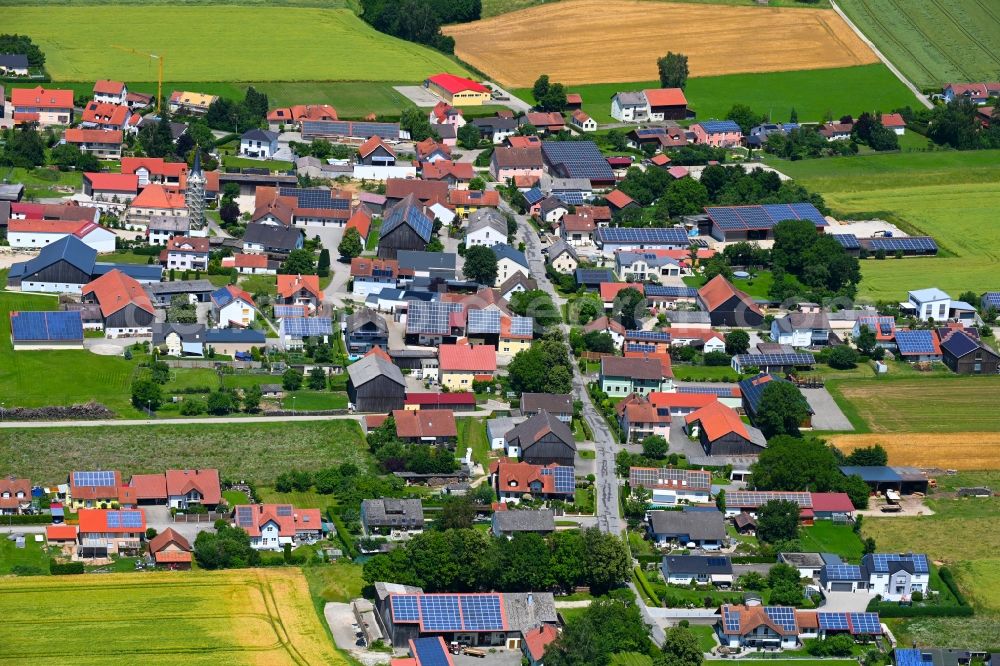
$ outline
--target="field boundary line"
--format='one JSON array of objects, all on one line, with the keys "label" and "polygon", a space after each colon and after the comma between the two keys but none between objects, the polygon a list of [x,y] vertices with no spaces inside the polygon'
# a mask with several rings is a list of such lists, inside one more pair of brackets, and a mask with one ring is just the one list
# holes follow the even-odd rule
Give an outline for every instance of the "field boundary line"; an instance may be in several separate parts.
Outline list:
[{"label": "field boundary line", "polygon": [[933,104],[928,99],[876,46],[858,27],[846,14],[839,6],[835,0],[829,0],[833,10],[838,13],[851,29],[857,34],[860,39],[870,47],[877,56],[890,70],[914,95],[921,104],[929,109],[933,108]]}]

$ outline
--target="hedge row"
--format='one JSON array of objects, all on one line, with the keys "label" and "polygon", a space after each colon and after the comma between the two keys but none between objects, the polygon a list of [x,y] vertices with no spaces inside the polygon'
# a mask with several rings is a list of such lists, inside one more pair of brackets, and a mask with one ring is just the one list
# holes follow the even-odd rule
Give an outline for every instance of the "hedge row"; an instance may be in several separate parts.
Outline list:
[{"label": "hedge row", "polygon": [[347,529],[339,515],[332,510],[328,510],[327,514],[336,529],[339,539],[344,547],[345,554],[353,560],[359,556],[353,537]]},{"label": "hedge row", "polygon": [[642,589],[643,593],[651,600],[656,607],[662,607],[663,603],[662,602],[654,590],[653,590],[640,567],[636,566],[633,571],[636,582]]},{"label": "hedge row", "polygon": [[52,575],[69,575],[84,574],[84,564],[81,562],[77,562],[59,563],[54,560],[49,560],[49,570]]},{"label": "hedge row", "polygon": [[29,525],[52,524],[52,516],[49,514],[33,514],[31,515],[7,515],[0,518],[0,525]]},{"label": "hedge row", "polygon": [[948,567],[941,567],[939,570],[939,575],[943,583],[947,586],[954,596],[960,606],[968,607],[969,605],[954,579],[953,575]]},{"label": "hedge row", "polygon": [[884,618],[945,617],[966,617],[973,616],[974,612],[971,606],[936,606],[932,605],[926,606],[903,606],[893,603],[878,602],[873,600],[867,607],[867,612],[875,612]]}]

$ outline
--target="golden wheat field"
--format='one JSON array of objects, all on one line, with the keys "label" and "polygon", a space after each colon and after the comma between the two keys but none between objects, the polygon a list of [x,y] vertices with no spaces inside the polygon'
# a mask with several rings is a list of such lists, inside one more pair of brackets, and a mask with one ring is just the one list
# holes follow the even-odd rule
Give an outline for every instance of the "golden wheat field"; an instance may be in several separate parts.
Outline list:
[{"label": "golden wheat field", "polygon": [[311,602],[306,581],[299,569],[249,570],[106,574],[0,579],[0,596],[8,603],[0,631],[0,662],[43,664],[234,664],[279,665],[346,664],[345,658],[336,652]]},{"label": "golden wheat field", "polygon": [[868,447],[878,444],[887,450],[890,464],[908,466],[965,470],[1000,470],[1000,432],[950,432],[946,433],[906,433],[839,435],[828,438],[832,444],[846,453],[860,447]]},{"label": "golden wheat field", "polygon": [[471,23],[449,26],[442,30],[456,40],[456,55],[506,86],[529,87],[540,74],[548,74],[553,81],[571,84],[652,80],[658,78],[656,59],[673,50],[689,56],[690,76],[845,67],[877,62],[877,57],[833,10],[734,6],[624,0],[571,0],[546,4]]}]

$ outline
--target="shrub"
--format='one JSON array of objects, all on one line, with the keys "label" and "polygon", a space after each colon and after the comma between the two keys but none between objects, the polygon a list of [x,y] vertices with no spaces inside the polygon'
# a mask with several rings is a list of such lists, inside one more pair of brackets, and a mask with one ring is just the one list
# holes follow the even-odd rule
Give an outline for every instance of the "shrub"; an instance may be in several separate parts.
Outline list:
[{"label": "shrub", "polygon": [[728,366],[731,361],[731,357],[725,353],[720,351],[714,351],[705,354],[703,358],[704,365],[709,366]]},{"label": "shrub", "polygon": [[49,566],[49,570],[52,575],[69,575],[84,574],[84,564],[80,562],[59,563],[50,559]]}]

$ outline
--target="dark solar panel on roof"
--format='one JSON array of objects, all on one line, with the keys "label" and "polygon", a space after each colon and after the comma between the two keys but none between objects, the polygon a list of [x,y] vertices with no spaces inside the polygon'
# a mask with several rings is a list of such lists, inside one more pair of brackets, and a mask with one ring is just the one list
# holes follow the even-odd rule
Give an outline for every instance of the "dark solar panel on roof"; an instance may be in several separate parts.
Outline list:
[{"label": "dark solar panel on roof", "polygon": [[499,334],[501,327],[501,313],[497,310],[469,310],[467,314],[467,334],[471,335],[476,334]]},{"label": "dark solar panel on roof", "polygon": [[763,354],[742,354],[735,357],[738,364],[742,366],[770,367],[781,366],[803,366],[816,364],[815,357],[811,354],[803,352],[795,353]]},{"label": "dark solar panel on roof", "polygon": [[844,248],[849,250],[856,249],[860,249],[860,243],[857,237],[852,234],[831,234],[831,236],[841,244]]},{"label": "dark solar panel on roof", "polygon": [[646,285],[645,290],[645,295],[649,298],[659,297],[688,298],[694,298],[697,293],[696,289],[689,287],[674,286]]},{"label": "dark solar panel on roof", "polygon": [[628,340],[632,340],[651,341],[669,343],[671,340],[671,336],[669,332],[660,331],[634,330],[627,330],[624,337]]},{"label": "dark solar panel on roof", "polygon": [[282,320],[282,327],[286,335],[290,335],[297,338],[304,337],[328,335],[333,334],[332,319],[325,317],[287,317]]},{"label": "dark solar panel on roof", "polygon": [[513,316],[511,319],[511,334],[518,336],[526,336],[533,335],[534,321],[531,317]]},{"label": "dark solar panel on roof", "polygon": [[425,637],[413,639],[413,645],[414,657],[417,659],[419,666],[449,666],[451,662],[447,653],[444,648],[442,641],[439,637]]},{"label": "dark solar panel on roof", "polygon": [[934,332],[930,330],[896,330],[895,340],[901,354],[935,354]]},{"label": "dark solar panel on roof", "polygon": [[112,471],[105,471],[86,471],[73,473],[73,485],[79,487],[113,487],[115,484],[115,473]]},{"label": "dark solar panel on roof", "polygon": [[597,229],[596,235],[598,244],[627,244],[687,246],[688,235],[683,227],[651,228],[601,227]]},{"label": "dark solar panel on roof", "polygon": [[574,178],[586,178],[593,181],[615,181],[614,173],[595,143],[591,141],[571,141],[564,142],[542,141],[542,149],[546,159],[550,164],[557,165],[562,169],[567,177]]},{"label": "dark solar panel on roof", "polygon": [[574,205],[578,206],[584,204],[584,197],[582,192],[574,190],[568,190],[553,194],[553,195],[567,205]]},{"label": "dark solar panel on roof", "polygon": [[418,596],[409,594],[403,595],[397,594],[390,597],[390,601],[392,612],[394,622],[417,622],[419,619]]},{"label": "dark solar panel on roof", "polygon": [[768,606],[764,608],[765,612],[772,621],[780,626],[784,629],[789,631],[793,631],[797,628],[795,616],[795,609],[790,607],[776,606]]},{"label": "dark solar panel on roof", "polygon": [[450,316],[451,312],[461,312],[463,308],[462,304],[439,301],[419,301],[413,300],[408,302],[406,329],[406,334],[425,334],[446,335],[451,333]]}]

